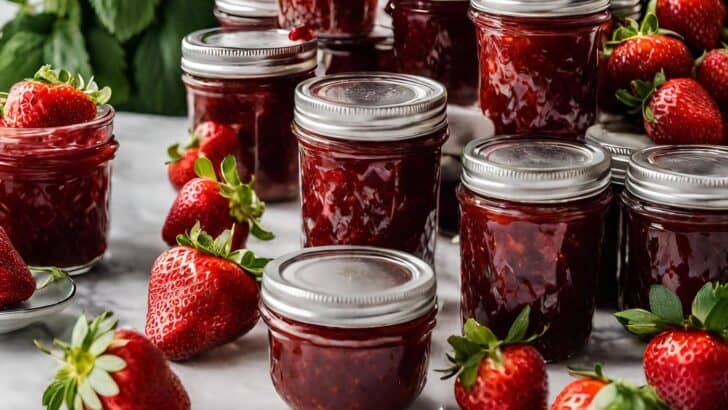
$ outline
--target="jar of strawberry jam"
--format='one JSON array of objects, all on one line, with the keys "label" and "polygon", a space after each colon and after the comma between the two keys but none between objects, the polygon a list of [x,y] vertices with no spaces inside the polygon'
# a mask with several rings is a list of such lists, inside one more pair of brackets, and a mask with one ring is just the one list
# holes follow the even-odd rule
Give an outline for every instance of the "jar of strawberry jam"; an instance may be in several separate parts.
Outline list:
[{"label": "jar of strawberry jam", "polygon": [[319,37],[354,37],[367,35],[374,26],[377,12],[378,0],[278,0],[279,10],[279,23],[282,28],[291,28],[304,26],[315,31]]},{"label": "jar of strawberry jam", "polygon": [[395,410],[404,409],[416,399],[425,385],[428,366],[432,331],[435,325],[436,308],[436,283],[433,271],[428,264],[406,253],[369,247],[332,246],[307,249],[280,257],[267,266],[263,277],[261,297],[262,316],[269,329],[269,347],[272,381],[279,395],[293,410],[315,410],[368,409]]},{"label": "jar of strawberry jam", "polygon": [[631,155],[635,152],[650,146],[654,145],[651,139],[635,126],[624,122],[611,123],[594,125],[587,130],[586,137],[587,142],[599,145],[610,153],[612,160],[612,168],[611,189],[614,195],[607,216],[605,230],[605,241],[603,261],[599,268],[597,299],[598,306],[608,308],[616,308],[617,304],[619,267],[621,263],[619,255],[620,244],[622,240],[621,227],[621,201],[620,197],[623,191],[627,172],[627,166]]},{"label": "jar of strawberry jam", "polygon": [[597,63],[601,32],[604,24],[610,19],[609,0],[471,0],[471,17],[475,24],[479,43],[480,73],[480,103],[483,113],[494,122],[497,134],[538,132],[552,136],[582,139],[587,128],[593,124],[596,116]]},{"label": "jar of strawberry jam", "polygon": [[313,79],[301,83],[296,90],[296,112],[293,126],[300,145],[301,191],[304,247],[343,244],[366,245],[397,249],[412,253],[429,262],[433,262],[436,237],[441,149],[448,136],[446,116],[446,93],[443,85],[425,78],[401,74],[381,73],[348,73]]},{"label": "jar of strawberry jam", "polygon": [[478,65],[475,29],[468,17],[469,0],[394,0],[391,4],[395,41],[395,52],[399,69],[403,73],[419,75],[435,79],[447,87],[449,104],[472,105],[478,101]]},{"label": "jar of strawberry jam", "polygon": [[320,38],[319,42],[317,75],[324,75],[351,72],[389,71],[395,71],[396,66],[393,45],[394,44],[392,29],[377,25],[368,36],[352,38]]},{"label": "jar of strawberry jam", "polygon": [[676,292],[687,310],[698,290],[709,281],[728,282],[728,148],[715,146],[655,146],[633,154],[629,165],[625,192],[622,196],[624,211],[624,230],[626,238],[621,269],[621,302],[624,307],[644,308],[649,306],[648,299],[650,287],[655,284],[661,284]]},{"label": "jar of strawberry jam", "polygon": [[472,317],[489,327],[500,337],[505,337],[511,323],[525,306],[529,304],[533,312],[530,332],[546,332],[534,343],[547,361],[563,360],[578,352],[586,343],[591,332],[597,282],[597,267],[601,265],[604,242],[604,224],[612,198],[610,189],[610,156],[601,147],[554,139],[497,137],[472,141],[464,150],[462,182],[458,192],[461,209],[460,245],[461,249],[461,314],[463,322]]},{"label": "jar of strawberry jam", "polygon": [[109,106],[102,106],[95,120],[85,123],[53,128],[0,128],[0,224],[6,231],[25,262],[32,266],[57,266],[72,274],[83,274],[102,258],[107,249],[107,235],[109,227],[109,210],[111,162],[115,155],[118,145],[113,136],[114,110]]},{"label": "jar of strawberry jam", "polygon": [[278,27],[277,14],[277,5],[276,0],[215,0],[214,14],[221,26],[226,28],[254,30],[261,30],[274,29]]},{"label": "jar of strawberry jam", "polygon": [[183,80],[187,89],[188,107],[192,130],[202,122],[210,121],[228,125],[237,131],[242,153],[238,161],[241,168],[241,177],[247,180],[254,175],[256,192],[264,201],[277,201],[295,198],[298,189],[297,156],[297,143],[290,126],[293,117],[295,88],[298,83],[313,76],[316,65],[316,40],[290,41],[286,30],[247,31],[243,30],[225,30],[217,28],[194,32],[184,39],[182,45],[182,60]]}]

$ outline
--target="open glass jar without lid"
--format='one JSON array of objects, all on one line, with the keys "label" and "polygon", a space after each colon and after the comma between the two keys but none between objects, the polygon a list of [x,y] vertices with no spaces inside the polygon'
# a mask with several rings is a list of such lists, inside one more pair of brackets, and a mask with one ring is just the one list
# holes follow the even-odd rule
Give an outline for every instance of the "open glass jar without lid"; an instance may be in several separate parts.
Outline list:
[{"label": "open glass jar without lid", "polygon": [[301,191],[304,247],[341,244],[379,246],[410,252],[429,262],[433,262],[436,237],[441,148],[448,136],[446,116],[446,92],[442,85],[426,78],[402,74],[382,73],[350,73],[311,79],[300,84],[296,91],[296,107],[294,127],[300,145]]},{"label": "open glass jar without lid", "polygon": [[383,409],[393,410],[406,408],[420,393],[425,384],[430,350],[431,333],[435,324],[436,308],[436,283],[433,271],[428,264],[406,253],[376,248],[349,246],[310,248],[280,257],[267,266],[262,283],[261,311],[269,330],[271,374],[276,390],[288,405],[297,410]]},{"label": "open glass jar without lid", "polygon": [[608,188],[610,180],[610,157],[600,146],[551,139],[533,138],[496,137],[476,140],[467,145],[464,152],[462,182],[458,192],[461,209],[460,243],[461,251],[461,314],[463,322],[472,317],[490,327],[499,337],[505,337],[511,323],[527,304],[532,308],[531,332],[547,331],[534,344],[548,361],[568,358],[579,351],[586,343],[591,332],[598,272],[593,268],[601,264],[604,241],[604,222],[613,195]]},{"label": "open glass jar without lid", "polygon": [[286,30],[246,31],[242,30],[210,29],[192,33],[185,38],[182,45],[182,60],[183,80],[187,88],[188,107],[192,129],[203,122],[211,121],[231,127],[237,134],[240,146],[239,162],[242,179],[247,180],[254,175],[256,192],[263,200],[274,201],[294,198],[297,193],[297,143],[290,127],[293,117],[295,88],[298,83],[313,76],[316,65],[316,40],[290,41]]},{"label": "open glass jar without lid", "polygon": [[623,261],[621,268],[621,301],[623,306],[633,308],[648,308],[648,296],[651,285],[661,284],[676,292],[688,310],[697,291],[708,281],[728,281],[728,148],[716,146],[655,146],[633,154],[629,165],[625,191],[622,196],[624,211],[624,230],[626,239],[622,253]]}]

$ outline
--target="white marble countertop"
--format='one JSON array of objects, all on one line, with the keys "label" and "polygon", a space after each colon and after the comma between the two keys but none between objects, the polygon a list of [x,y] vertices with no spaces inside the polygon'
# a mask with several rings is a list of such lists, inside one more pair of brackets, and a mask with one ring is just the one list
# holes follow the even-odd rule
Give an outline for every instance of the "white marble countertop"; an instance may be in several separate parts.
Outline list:
[{"label": "white marble countertop", "polygon": [[[71,308],[55,318],[0,338],[0,408],[4,410],[25,410],[40,409],[41,394],[56,370],[56,363],[34,349],[32,339],[48,342],[54,337],[69,339],[74,317],[84,310],[94,315],[108,309],[117,315],[122,325],[144,330],[148,273],[153,261],[166,248],[160,237],[161,226],[175,194],[167,181],[164,164],[167,145],[185,139],[186,122],[182,119],[119,113],[116,122],[116,133],[121,146],[114,167],[112,202],[112,223],[109,257],[92,272],[76,279],[79,291]],[[266,332],[262,321],[253,331],[238,341],[190,361],[173,365],[190,395],[194,409],[211,410],[245,409],[272,410],[287,408],[275,393],[269,377]],[[607,312],[600,312],[595,319],[595,331],[586,352],[569,362],[548,366],[552,399],[570,379],[565,370],[567,364],[588,365],[595,362],[603,362],[609,374],[642,382],[641,359],[643,346],[628,336]],[[441,237],[438,244],[437,265],[441,310],[433,337],[431,369],[445,367],[446,336],[458,332],[458,277],[459,255],[457,247]],[[264,256],[275,256],[298,248],[298,203],[293,203],[268,207],[264,221],[279,236],[274,242],[264,243],[251,239],[249,246]],[[452,392],[452,380],[443,381],[431,370],[425,391],[412,408],[420,410],[457,409]]]}]

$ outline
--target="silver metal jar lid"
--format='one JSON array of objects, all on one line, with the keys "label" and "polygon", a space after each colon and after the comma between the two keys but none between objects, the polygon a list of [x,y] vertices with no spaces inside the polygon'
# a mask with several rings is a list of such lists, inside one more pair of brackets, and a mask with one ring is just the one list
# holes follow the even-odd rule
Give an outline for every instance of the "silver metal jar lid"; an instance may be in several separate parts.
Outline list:
[{"label": "silver metal jar lid", "polygon": [[193,32],[184,38],[182,44],[182,70],[188,74],[216,78],[250,78],[287,75],[312,70],[316,65],[316,51],[317,43],[315,39],[307,41],[291,41],[288,37],[289,31],[276,29],[255,31],[237,30],[215,28]]},{"label": "silver metal jar lid", "polygon": [[464,149],[462,182],[465,187],[483,196],[517,202],[536,203],[558,203],[590,197],[603,192],[610,184],[610,158],[608,153],[598,145],[581,143],[552,139],[501,136],[493,138],[482,138],[470,142]]},{"label": "silver metal jar lid", "polygon": [[277,0],[215,0],[215,5],[217,9],[223,12],[234,16],[247,17],[277,17],[278,11]]},{"label": "silver metal jar lid", "polygon": [[309,79],[299,84],[296,89],[294,123],[298,127],[317,134],[338,139],[364,141],[394,141],[410,139],[432,133],[447,126],[446,113],[447,94],[444,86],[434,80],[414,75],[372,72],[374,73],[345,73]]},{"label": "silver metal jar lid", "polygon": [[407,253],[379,248],[355,246],[325,246],[327,247],[308,248],[282,256],[268,264],[263,275],[261,301],[266,308],[284,317],[305,323],[344,328],[366,328],[388,326],[408,322],[419,318],[432,311],[436,304],[436,280],[432,269],[427,263]]},{"label": "silver metal jar lid", "polygon": [[613,123],[597,124],[589,128],[586,132],[586,140],[591,143],[599,145],[610,153],[612,161],[612,182],[620,184],[624,184],[626,178],[629,161],[632,154],[637,151],[654,145],[654,142],[641,130],[634,125],[624,122],[611,122]]},{"label": "silver metal jar lid", "polygon": [[471,0],[471,7],[476,10],[485,12],[490,14],[520,17],[558,17],[588,15],[604,11],[608,9],[610,4],[610,0]]},{"label": "silver metal jar lid", "polygon": [[703,145],[676,145],[672,146],[655,146],[636,152],[632,157],[629,165],[626,186],[627,191],[639,198],[664,205],[683,208],[713,210],[728,210],[728,147]]}]

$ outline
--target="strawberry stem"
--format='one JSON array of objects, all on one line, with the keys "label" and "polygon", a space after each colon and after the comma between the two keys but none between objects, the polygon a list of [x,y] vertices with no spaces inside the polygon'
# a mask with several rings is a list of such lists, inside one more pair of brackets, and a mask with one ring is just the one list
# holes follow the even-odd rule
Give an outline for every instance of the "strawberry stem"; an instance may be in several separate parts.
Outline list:
[{"label": "strawberry stem", "polygon": [[51,284],[67,278],[68,274],[62,270],[56,267],[35,267],[31,269],[33,273],[41,273],[49,275],[41,284],[37,286],[36,290],[40,290],[45,288]]},{"label": "strawberry stem", "polygon": [[87,83],[80,74],[74,74],[64,70],[54,70],[51,65],[44,65],[37,71],[31,81],[36,81],[56,85],[67,84],[81,91],[85,94],[97,105],[102,105],[107,104],[111,97],[112,92],[110,87],[104,87],[100,89],[92,76]]}]

